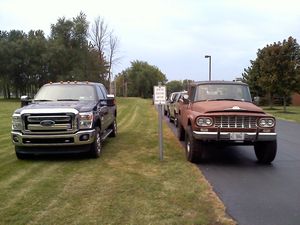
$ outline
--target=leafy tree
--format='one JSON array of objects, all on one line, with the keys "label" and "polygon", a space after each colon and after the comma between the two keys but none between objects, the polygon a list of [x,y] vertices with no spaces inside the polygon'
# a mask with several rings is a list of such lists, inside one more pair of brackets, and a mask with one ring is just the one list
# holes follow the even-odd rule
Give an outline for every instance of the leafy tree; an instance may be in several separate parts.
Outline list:
[{"label": "leafy tree", "polygon": [[116,76],[117,95],[122,96],[140,97],[147,98],[151,98],[153,94],[153,86],[157,85],[159,81],[164,84],[167,80],[165,75],[155,66],[150,65],[146,62],[138,60],[131,62],[131,67],[126,69]]},{"label": "leafy tree", "polygon": [[266,95],[266,91],[261,87],[260,86],[258,81],[261,75],[260,72],[259,65],[257,61],[250,60],[250,62],[251,66],[245,69],[244,70],[243,77],[242,81],[249,84],[250,89],[252,97],[253,96],[264,96]]},{"label": "leafy tree", "polygon": [[174,81],[167,82],[166,85],[167,91],[167,95],[168,95],[173,92],[183,91],[182,90],[184,89],[183,84],[183,82],[178,80],[172,80]]},{"label": "leafy tree", "polygon": [[257,90],[257,94],[268,94],[270,101],[270,107],[272,107],[272,99],[275,94],[283,97],[284,103],[284,111],[286,111],[286,99],[290,97],[291,93],[296,91],[300,92],[300,69],[298,65],[300,65],[300,49],[298,44],[294,38],[290,37],[282,42],[274,43],[263,48],[258,50],[256,60],[251,61],[251,66],[244,70],[244,73],[242,74],[244,81],[248,83],[251,88]]},{"label": "leafy tree", "polygon": [[189,90],[190,86],[191,83],[195,81],[193,80],[192,80],[187,79],[183,80],[182,84],[183,82],[183,89],[185,90]]},{"label": "leafy tree", "polygon": [[6,89],[7,94],[7,98],[11,98],[11,94],[14,90],[16,96],[19,96],[19,91],[22,87],[23,80],[26,79],[26,73],[28,69],[29,61],[29,55],[28,57],[29,48],[27,36],[23,31],[13,30],[8,33],[8,55],[6,56],[9,60],[9,64],[7,66],[8,77],[8,81]]},{"label": "leafy tree", "polygon": [[9,54],[9,48],[8,43],[9,45],[8,38],[8,32],[4,31],[0,31],[0,59],[1,57],[0,64],[0,83],[2,91],[1,95],[2,93],[4,97],[8,99],[8,95],[7,88],[9,88],[9,69],[8,71],[10,61]]}]

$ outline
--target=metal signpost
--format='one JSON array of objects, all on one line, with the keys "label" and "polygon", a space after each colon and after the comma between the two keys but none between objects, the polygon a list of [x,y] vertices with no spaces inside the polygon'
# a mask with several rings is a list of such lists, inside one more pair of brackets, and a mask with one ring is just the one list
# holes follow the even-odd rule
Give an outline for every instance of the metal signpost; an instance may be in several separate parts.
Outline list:
[{"label": "metal signpost", "polygon": [[160,82],[158,86],[154,86],[154,104],[158,106],[158,113],[159,129],[159,144],[160,160],[163,160],[163,140],[162,121],[162,107],[165,103],[166,105],[166,88],[165,86],[161,86]]}]

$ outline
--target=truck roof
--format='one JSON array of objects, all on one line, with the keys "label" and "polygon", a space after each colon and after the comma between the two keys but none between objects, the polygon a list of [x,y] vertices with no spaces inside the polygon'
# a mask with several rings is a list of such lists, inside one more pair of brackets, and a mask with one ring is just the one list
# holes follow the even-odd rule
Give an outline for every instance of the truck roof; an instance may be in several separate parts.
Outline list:
[{"label": "truck roof", "polygon": [[219,81],[215,80],[216,81],[199,81],[191,83],[191,86],[195,86],[205,84],[226,84],[241,85],[247,85],[247,84],[240,81],[221,81],[223,80]]},{"label": "truck roof", "polygon": [[85,84],[90,85],[100,85],[98,84],[103,85],[100,83],[85,81],[61,81],[59,82],[50,82],[45,85],[54,85],[52,84],[56,85],[60,84],[64,85],[62,84],[66,85],[68,84],[77,85],[75,84],[81,85]]}]

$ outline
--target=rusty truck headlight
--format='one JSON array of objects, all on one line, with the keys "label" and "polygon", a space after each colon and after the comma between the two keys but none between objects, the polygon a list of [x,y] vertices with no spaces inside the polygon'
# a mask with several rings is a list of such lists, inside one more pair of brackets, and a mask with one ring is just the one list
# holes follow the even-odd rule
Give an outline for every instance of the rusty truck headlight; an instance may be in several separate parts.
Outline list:
[{"label": "rusty truck headlight", "polygon": [[271,128],[275,126],[275,119],[270,117],[266,117],[264,118],[260,118],[258,122],[258,126],[264,128]]},{"label": "rusty truck headlight", "polygon": [[196,124],[201,127],[203,127],[212,126],[213,122],[213,119],[209,117],[198,117],[196,120]]}]

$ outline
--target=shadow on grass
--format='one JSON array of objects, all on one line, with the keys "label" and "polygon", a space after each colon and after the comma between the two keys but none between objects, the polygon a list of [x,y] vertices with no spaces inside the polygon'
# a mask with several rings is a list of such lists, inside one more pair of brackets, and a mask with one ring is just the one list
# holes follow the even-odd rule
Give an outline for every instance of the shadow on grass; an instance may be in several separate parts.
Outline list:
[{"label": "shadow on grass", "polygon": [[43,161],[55,162],[74,161],[81,161],[85,160],[90,159],[89,155],[88,154],[80,153],[73,153],[69,154],[38,154],[26,155],[25,159],[22,160],[29,161]]}]

